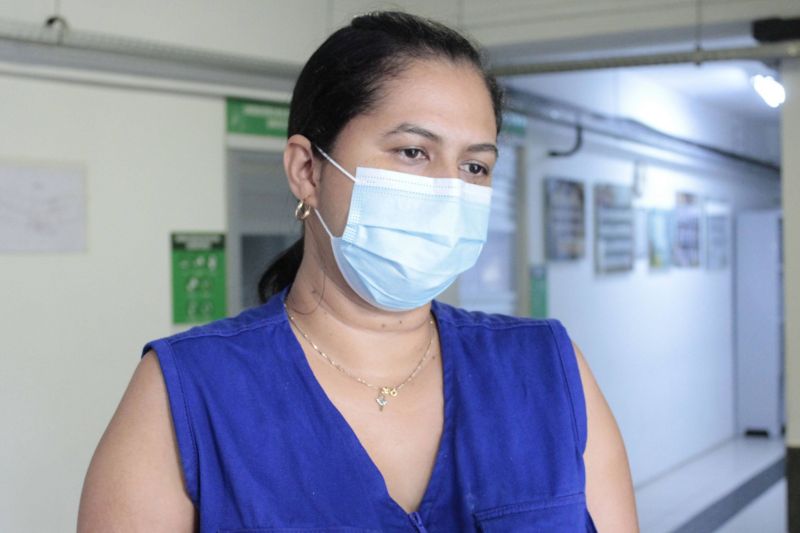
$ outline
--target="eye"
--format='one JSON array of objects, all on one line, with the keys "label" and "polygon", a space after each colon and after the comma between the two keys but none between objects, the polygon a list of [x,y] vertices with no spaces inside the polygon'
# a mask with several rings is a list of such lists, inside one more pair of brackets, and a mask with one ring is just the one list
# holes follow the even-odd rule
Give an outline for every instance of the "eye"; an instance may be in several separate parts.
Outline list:
[{"label": "eye", "polygon": [[421,155],[423,155],[426,153],[421,148],[413,147],[409,147],[405,148],[402,148],[396,151],[402,154],[406,158],[412,160],[419,160]]},{"label": "eye", "polygon": [[489,176],[489,169],[485,166],[481,164],[473,162],[470,162],[465,164],[465,166],[461,168],[468,173],[474,176]]}]

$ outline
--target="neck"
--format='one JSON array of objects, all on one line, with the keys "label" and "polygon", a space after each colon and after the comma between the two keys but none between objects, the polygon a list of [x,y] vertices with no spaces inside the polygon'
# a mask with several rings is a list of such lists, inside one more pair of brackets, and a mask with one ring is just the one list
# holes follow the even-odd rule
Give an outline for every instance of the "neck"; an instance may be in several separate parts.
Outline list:
[{"label": "neck", "polygon": [[329,275],[313,258],[313,254],[305,254],[286,299],[288,307],[308,321],[319,319],[322,315],[348,330],[372,334],[392,334],[413,332],[425,327],[430,317],[430,303],[414,309],[401,311],[387,311],[376,307],[365,301],[352,290],[340,274],[335,278]]},{"label": "neck", "polygon": [[286,298],[286,307],[303,329],[315,343],[335,360],[354,372],[364,372],[374,377],[392,380],[406,374],[417,364],[431,338],[432,332],[429,322],[431,318],[430,304],[410,310],[398,312],[386,311],[375,307],[361,299],[339,275],[339,279],[330,278],[314,259],[315,254],[304,254],[304,258]]}]

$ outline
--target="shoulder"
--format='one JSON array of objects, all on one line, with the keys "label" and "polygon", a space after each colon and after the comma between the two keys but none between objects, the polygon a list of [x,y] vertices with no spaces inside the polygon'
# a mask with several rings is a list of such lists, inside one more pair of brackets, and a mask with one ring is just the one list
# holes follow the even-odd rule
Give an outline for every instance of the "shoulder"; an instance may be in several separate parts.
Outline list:
[{"label": "shoulder", "polygon": [[577,370],[574,363],[573,347],[568,332],[560,320],[555,318],[533,318],[465,309],[434,301],[433,310],[437,320],[445,323],[449,332],[453,332],[460,342],[474,348],[480,347],[483,354],[490,353],[515,361],[519,364],[548,365],[555,365],[568,372],[568,377],[577,376]]},{"label": "shoulder", "polygon": [[152,517],[158,516],[160,524],[157,531],[192,531],[196,518],[193,503],[184,487],[164,386],[157,359],[149,352],[140,361],[118,406],[93,455],[83,486],[78,517],[78,531],[94,531],[120,528],[133,530],[152,527]]},{"label": "shoulder", "polygon": [[549,318],[532,318],[474,310],[454,306],[435,300],[432,303],[432,308],[438,320],[446,321],[451,325],[458,327],[471,327],[484,328],[490,330],[498,330],[518,328],[549,328],[561,326],[557,319]]},{"label": "shoulder", "polygon": [[[532,318],[460,308],[434,300],[432,309],[438,321],[442,322],[446,325],[445,334],[451,333],[452,340],[463,346],[466,352],[480,352],[480,359],[491,360],[494,365],[498,358],[523,367],[529,367],[542,370],[546,367],[564,373],[568,386],[575,388],[574,382],[578,375],[573,346],[569,334],[560,320],[556,318]],[[583,400],[577,396],[576,400]]]},{"label": "shoulder", "polygon": [[508,371],[517,379],[528,380],[527,384],[536,383],[536,390],[544,394],[558,395],[550,398],[563,397],[569,408],[574,439],[580,455],[585,451],[587,436],[585,385],[592,377],[588,376],[583,380],[587,367],[582,356],[578,356],[578,348],[561,320],[554,318],[531,318],[463,309],[434,301],[436,315],[453,327],[456,332],[457,341],[466,355],[475,354],[468,359],[484,366],[486,371],[497,372]]},{"label": "shoulder", "polygon": [[638,521],[631,472],[626,450],[622,435],[615,418],[579,346],[572,342],[585,400],[587,420],[587,443],[583,454],[586,472],[586,493],[588,508],[599,530],[638,532]]},{"label": "shoulder", "polygon": [[233,337],[266,327],[276,326],[282,322],[282,315],[273,312],[264,305],[246,309],[237,315],[194,326],[186,330],[167,337],[172,343],[193,339]]},{"label": "shoulder", "polygon": [[194,358],[206,353],[235,350],[237,346],[254,346],[268,336],[269,331],[280,327],[285,320],[279,307],[280,302],[270,301],[265,304],[244,310],[237,315],[190,327],[183,331],[151,340],[143,345],[140,355],[144,356],[148,351],[153,350],[158,353],[160,360],[164,357],[175,357],[185,353]]}]

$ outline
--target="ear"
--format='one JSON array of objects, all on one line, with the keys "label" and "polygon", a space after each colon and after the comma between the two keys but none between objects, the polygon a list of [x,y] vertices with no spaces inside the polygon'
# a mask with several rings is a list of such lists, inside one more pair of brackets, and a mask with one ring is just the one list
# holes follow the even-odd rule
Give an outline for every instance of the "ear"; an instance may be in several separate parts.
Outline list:
[{"label": "ear", "polygon": [[310,140],[303,135],[295,134],[288,138],[284,153],[284,167],[288,180],[289,187],[295,197],[313,207],[317,207],[317,195],[319,179],[320,166],[314,157],[313,150]]}]

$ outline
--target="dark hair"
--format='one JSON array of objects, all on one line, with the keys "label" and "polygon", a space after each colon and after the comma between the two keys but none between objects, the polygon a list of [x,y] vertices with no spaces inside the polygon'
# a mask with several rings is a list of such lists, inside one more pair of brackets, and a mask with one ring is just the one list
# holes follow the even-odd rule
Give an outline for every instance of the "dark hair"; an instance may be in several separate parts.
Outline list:
[{"label": "dark hair", "polygon": [[[498,133],[501,127],[503,91],[488,70],[478,49],[466,38],[456,31],[438,22],[403,12],[379,11],[355,17],[350,24],[332,33],[311,56],[301,71],[294,88],[289,112],[288,135],[302,134],[328,153],[332,152],[338,134],[351,119],[370,110],[377,102],[384,82],[399,75],[416,59],[444,58],[454,62],[466,62],[473,65],[483,76],[492,101]],[[257,285],[261,303],[293,282],[303,256],[304,237],[301,237],[271,263]]]}]

